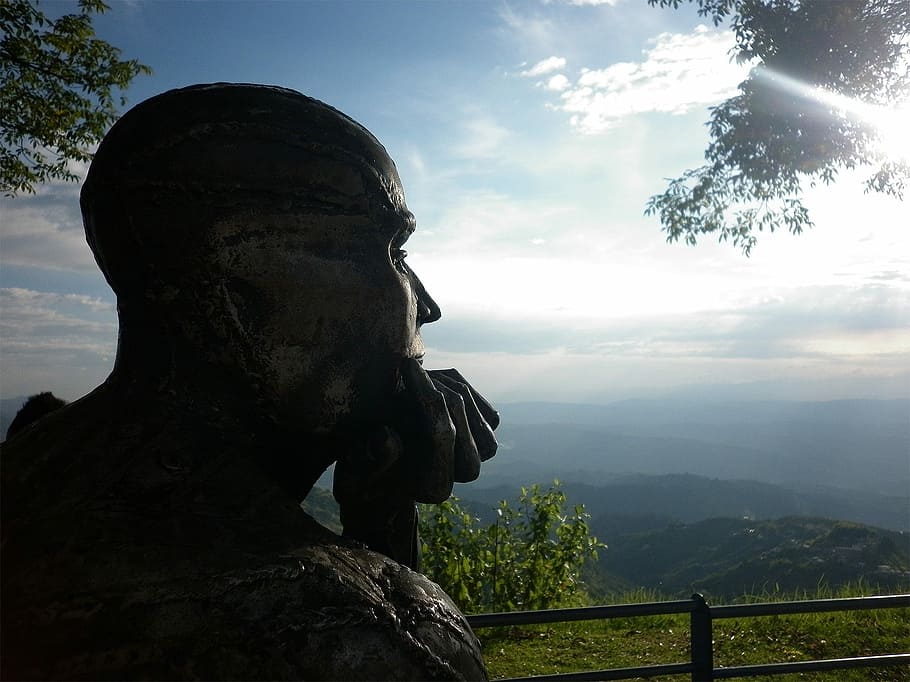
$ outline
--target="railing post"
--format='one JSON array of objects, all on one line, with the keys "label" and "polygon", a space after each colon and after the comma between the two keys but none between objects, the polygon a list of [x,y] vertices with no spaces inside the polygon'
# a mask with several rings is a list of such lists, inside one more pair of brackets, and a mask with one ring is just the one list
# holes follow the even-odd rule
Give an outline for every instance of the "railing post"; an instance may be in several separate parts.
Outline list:
[{"label": "railing post", "polygon": [[690,642],[691,656],[693,667],[691,677],[692,682],[713,682],[713,643],[712,620],[709,607],[702,594],[692,594],[692,599],[695,604],[690,616]]}]

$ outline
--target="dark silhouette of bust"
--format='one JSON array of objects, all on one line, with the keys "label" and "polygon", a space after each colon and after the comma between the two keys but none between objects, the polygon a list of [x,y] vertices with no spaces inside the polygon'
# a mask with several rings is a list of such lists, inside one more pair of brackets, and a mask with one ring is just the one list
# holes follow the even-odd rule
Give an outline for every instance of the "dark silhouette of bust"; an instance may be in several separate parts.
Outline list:
[{"label": "dark silhouette of bust", "polygon": [[[134,107],[109,131],[95,157],[81,196],[87,239],[118,301],[120,335],[114,371],[100,387],[7,441],[2,451],[2,675],[4,679],[472,679],[486,676],[476,638],[443,591],[407,566],[416,566],[416,501],[440,502],[450,495],[453,481],[475,479],[482,460],[494,455],[497,414],[455,370],[425,371],[419,327],[439,318],[439,309],[405,261],[404,243],[414,227],[394,164],[376,138],[347,116],[298,92],[267,86],[219,84],[170,91]],[[301,510],[299,503],[332,461],[345,538],[324,529]]]}]

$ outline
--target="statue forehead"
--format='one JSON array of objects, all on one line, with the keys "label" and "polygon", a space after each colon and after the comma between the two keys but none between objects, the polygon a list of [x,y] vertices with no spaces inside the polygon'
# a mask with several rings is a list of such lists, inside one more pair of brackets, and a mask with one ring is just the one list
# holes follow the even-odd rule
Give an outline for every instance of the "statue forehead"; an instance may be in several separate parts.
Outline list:
[{"label": "statue forehead", "polygon": [[170,90],[137,105],[122,117],[103,140],[90,169],[82,195],[89,202],[106,187],[175,189],[230,190],[307,197],[318,210],[319,201],[334,204],[389,202],[394,209],[406,210],[397,169],[383,146],[366,128],[333,107],[292,90],[271,86],[221,83]]}]

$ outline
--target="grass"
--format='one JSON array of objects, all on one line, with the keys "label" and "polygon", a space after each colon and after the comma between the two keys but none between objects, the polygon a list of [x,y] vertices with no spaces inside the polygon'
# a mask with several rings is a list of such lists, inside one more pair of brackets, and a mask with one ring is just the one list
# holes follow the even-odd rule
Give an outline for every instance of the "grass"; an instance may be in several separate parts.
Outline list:
[{"label": "grass", "polygon": [[[689,662],[689,616],[685,614],[606,620],[478,631],[491,679],[672,663]],[[905,608],[869,611],[841,612],[714,620],[714,667],[731,666],[910,652],[910,614]],[[887,667],[742,678],[772,682],[841,682],[910,681],[910,669],[906,666]],[[822,588],[814,595],[791,595],[769,594],[746,597],[741,601],[777,601],[855,596],[867,596],[872,592],[862,586],[852,586],[833,593]],[[612,603],[634,603],[665,600],[654,593],[640,591],[615,598]],[[654,677],[649,679],[679,682],[690,679],[689,674]]]}]

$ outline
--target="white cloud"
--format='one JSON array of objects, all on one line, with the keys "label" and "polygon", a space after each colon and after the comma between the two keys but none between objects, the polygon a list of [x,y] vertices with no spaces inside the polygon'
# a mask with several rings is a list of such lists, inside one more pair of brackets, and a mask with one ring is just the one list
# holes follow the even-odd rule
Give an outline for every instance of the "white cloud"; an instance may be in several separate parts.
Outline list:
[{"label": "white cloud", "polygon": [[560,92],[570,88],[570,82],[564,74],[558,74],[553,76],[547,81],[545,86],[548,90]]},{"label": "white cloud", "polygon": [[559,402],[607,402],[635,397],[654,397],[687,386],[711,387],[715,390],[726,390],[740,399],[819,400],[864,397],[883,399],[908,397],[908,374],[894,374],[892,367],[841,365],[821,377],[810,364],[782,360],[714,359],[709,362],[693,362],[686,358],[615,355],[608,352],[598,355],[573,353],[564,349],[543,353],[485,353],[439,351],[430,346],[427,352],[427,367],[458,367],[485,396],[495,402],[536,400]]},{"label": "white cloud", "polygon": [[531,46],[539,48],[549,45],[558,34],[551,21],[538,15],[530,16],[520,14],[516,12],[507,4],[503,4],[499,10],[499,15],[510,35],[520,44],[526,47]]},{"label": "white cloud", "polygon": [[566,64],[566,59],[561,57],[552,56],[538,62],[529,69],[522,71],[519,75],[526,77],[537,77],[545,75],[564,68]]},{"label": "white cloud", "polygon": [[[833,286],[780,291],[778,296],[751,304],[685,312],[661,313],[631,308],[611,319],[586,319],[581,308],[542,315],[534,309],[505,308],[498,314],[463,316],[445,320],[438,325],[449,327],[434,345],[441,350],[456,351],[529,353],[553,352],[561,348],[578,355],[683,358],[698,362],[715,359],[740,359],[809,362],[824,358],[830,365],[851,362],[878,364],[910,359],[910,334],[905,323],[910,307],[901,297],[869,287],[858,292],[846,287]],[[620,299],[620,294],[603,289],[599,294]],[[428,328],[427,337],[435,340],[435,328]],[[632,289],[640,283],[630,282]]]},{"label": "white cloud", "polygon": [[585,135],[601,133],[613,127],[623,118],[640,113],[659,112],[674,114],[686,113],[695,107],[709,105],[723,100],[734,94],[738,85],[746,75],[748,67],[730,62],[729,53],[734,44],[734,35],[729,31],[714,31],[700,25],[690,34],[663,33],[649,41],[651,46],[644,50],[642,62],[619,62],[602,69],[582,69],[575,82],[550,79],[546,89],[561,92],[560,101],[553,106],[570,114],[570,124]]},{"label": "white cloud", "polygon": [[67,293],[41,292],[22,288],[12,287],[0,289],[0,300],[6,305],[10,306],[10,310],[4,309],[6,315],[11,309],[20,312],[26,311],[33,313],[37,310],[45,309],[63,304],[68,304],[85,309],[93,313],[110,312],[114,310],[113,304],[100,298],[77,293]]},{"label": "white cloud", "polygon": [[[462,191],[449,198],[448,204],[431,220],[421,219],[421,226],[409,242],[410,261],[427,258],[426,268],[433,271],[434,279],[449,280],[443,273],[447,263],[462,271],[490,267],[494,268],[505,259],[520,259],[526,256],[539,257],[539,248],[535,248],[530,239],[546,239],[548,250],[589,250],[592,244],[577,245],[571,241],[580,216],[571,204],[529,199],[519,200],[509,195],[489,190]],[[465,300],[474,287],[455,272],[449,284],[456,296],[455,300]],[[418,263],[423,274],[424,266]]]},{"label": "white cloud", "polygon": [[426,163],[424,157],[419,150],[415,148],[411,148],[408,152],[405,157],[411,171],[416,175],[422,178],[426,176],[427,172]]},{"label": "white cloud", "polygon": [[476,115],[466,121],[462,125],[462,141],[456,145],[453,150],[456,156],[467,159],[481,159],[488,160],[498,156],[504,142],[510,135],[510,131],[486,115]]},{"label": "white cloud", "polygon": [[92,272],[97,270],[92,254],[85,241],[79,204],[79,186],[75,184],[51,183],[37,186],[35,195],[21,195],[12,199],[5,198],[0,201],[0,235],[3,265],[11,266],[37,267],[54,270],[76,272]]},{"label": "white cloud", "polygon": [[[651,389],[698,382],[737,383],[757,380],[798,382],[842,379],[847,387],[856,379],[877,377],[886,383],[906,375],[910,354],[910,334],[905,323],[909,307],[904,299],[869,286],[859,291],[835,286],[780,291],[777,297],[746,305],[691,312],[657,314],[631,309],[618,318],[585,321],[572,314],[551,312],[541,316],[528,309],[494,309],[500,293],[507,302],[512,291],[498,291],[511,283],[506,274],[487,290],[489,303],[483,315],[460,316],[459,311],[424,329],[429,366],[458,366],[469,376],[483,377],[491,398],[520,396],[524,399],[582,400],[609,386],[624,398],[633,388]],[[601,295],[617,301],[641,284],[630,280],[623,291],[607,286],[597,289]],[[551,283],[565,276],[540,263],[537,278]],[[894,384],[887,397],[907,396],[906,389]],[[573,296],[583,292],[569,283]],[[822,393],[814,399],[836,397]]]},{"label": "white cloud", "polygon": [[[597,394],[597,386],[611,386],[617,397],[628,397],[631,387],[651,388],[689,383],[786,380],[792,383],[840,379],[848,396],[855,377],[891,379],[910,366],[910,315],[906,231],[899,217],[900,202],[838,190],[838,197],[807,197],[832,205],[818,215],[818,227],[797,238],[785,233],[763,234],[760,248],[750,260],[708,239],[695,250],[665,244],[639,222],[629,229],[640,236],[640,242],[626,234],[613,210],[600,217],[568,190],[530,199],[490,190],[446,195],[451,205],[433,218],[434,235],[410,250],[417,270],[443,310],[443,320],[425,328],[429,367],[456,365],[468,375],[482,377],[492,397],[581,400]],[[875,225],[876,240],[857,245],[866,230],[859,225]],[[595,147],[609,144],[608,138],[576,138]],[[890,244],[884,259],[879,249]]]},{"label": "white cloud", "polygon": [[3,377],[3,396],[30,395],[42,390],[50,390],[67,399],[78,397],[102,380],[110,370],[116,350],[117,324],[113,302],[81,294],[43,292],[22,288],[2,288],[0,292],[0,336],[3,344],[0,356],[0,373]]},{"label": "white cloud", "polygon": [[543,0],[543,4],[547,5],[556,3],[579,7],[614,6],[620,2],[620,0]]}]

